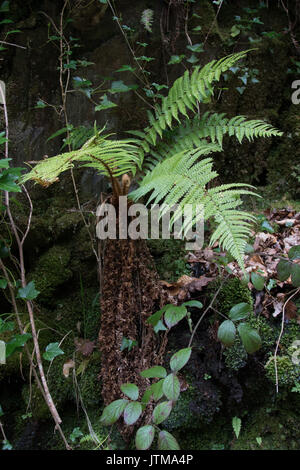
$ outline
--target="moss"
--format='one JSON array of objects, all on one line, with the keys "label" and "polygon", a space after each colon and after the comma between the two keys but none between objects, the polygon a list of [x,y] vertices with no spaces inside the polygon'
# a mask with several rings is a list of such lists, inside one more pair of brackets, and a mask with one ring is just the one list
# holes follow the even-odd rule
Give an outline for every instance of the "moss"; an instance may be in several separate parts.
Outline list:
[{"label": "moss", "polygon": [[234,343],[233,346],[225,349],[223,355],[224,353],[226,367],[234,371],[237,371],[245,366],[247,362],[248,355],[244,347],[241,342],[240,338],[237,335]]},{"label": "moss", "polygon": [[[271,408],[262,407],[253,412],[246,419],[242,421],[242,426],[239,438],[234,440],[231,447],[232,450],[292,450],[299,449],[300,440],[299,423],[299,416],[295,410],[281,409],[272,410]],[[256,437],[260,437],[262,441],[261,446],[256,441]]]},{"label": "moss", "polygon": [[258,316],[250,315],[248,322],[251,326],[257,330],[262,340],[262,348],[268,352],[275,344],[279,333],[275,327],[268,321],[264,317]]},{"label": "moss", "polygon": [[[217,309],[222,313],[226,315],[234,305],[243,302],[253,305],[253,301],[251,293],[246,284],[241,281],[237,278],[232,278],[227,281],[222,288],[219,293],[217,300]],[[213,283],[215,285],[211,285],[211,288],[215,290],[217,286]],[[216,282],[219,283],[219,281]]]},{"label": "moss", "polygon": [[181,275],[190,275],[191,271],[184,258],[186,254],[184,247],[184,241],[171,239],[170,240],[160,239],[158,240],[148,240],[148,245],[155,262],[156,268],[161,279],[171,282],[176,281]]},{"label": "moss", "polygon": [[39,302],[43,302],[48,303],[54,299],[56,289],[67,281],[71,279],[72,275],[72,271],[68,267],[70,259],[70,252],[68,248],[57,245],[56,244],[40,257],[33,271],[31,272],[29,277],[35,281],[35,286],[40,292],[39,299],[38,297]]},{"label": "moss", "polygon": [[101,388],[99,378],[100,366],[101,362],[100,361],[101,357],[99,352],[95,351],[89,359],[87,367],[82,374],[80,380],[78,380],[78,383],[82,399],[84,406],[89,407],[95,407],[100,405],[101,401]]},{"label": "moss", "polygon": [[[278,379],[278,385],[284,387],[289,387],[293,386],[298,379],[300,375],[300,366],[293,363],[291,358],[292,350],[290,355],[278,355],[276,359]],[[268,379],[274,383],[276,383],[275,358],[271,355],[269,359],[265,365],[266,375]]]}]

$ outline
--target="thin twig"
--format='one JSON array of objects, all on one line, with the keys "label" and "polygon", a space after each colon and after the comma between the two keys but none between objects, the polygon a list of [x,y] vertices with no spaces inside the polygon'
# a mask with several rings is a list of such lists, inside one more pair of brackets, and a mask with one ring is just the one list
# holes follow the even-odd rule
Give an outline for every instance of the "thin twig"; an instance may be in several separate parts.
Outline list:
[{"label": "thin twig", "polygon": [[276,390],[277,394],[279,389],[278,384],[278,374],[277,361],[277,357],[279,346],[283,333],[284,329],[285,313],[285,309],[288,302],[299,292],[300,292],[300,288],[297,288],[295,292],[287,299],[283,306],[282,313],[281,329],[280,332],[276,345],[276,347],[274,355],[275,378]]}]

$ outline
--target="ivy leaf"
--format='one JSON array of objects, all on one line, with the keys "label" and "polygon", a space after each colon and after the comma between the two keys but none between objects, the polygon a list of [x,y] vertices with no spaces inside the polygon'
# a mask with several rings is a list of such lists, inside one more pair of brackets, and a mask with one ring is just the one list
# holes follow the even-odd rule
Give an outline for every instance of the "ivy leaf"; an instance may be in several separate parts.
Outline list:
[{"label": "ivy leaf", "polygon": [[97,111],[99,111],[115,107],[117,107],[117,105],[108,99],[106,94],[100,98],[100,102],[101,101],[99,105],[95,106],[94,110]]},{"label": "ivy leaf", "polygon": [[36,298],[39,294],[40,293],[39,291],[35,289],[35,286],[34,281],[30,281],[24,288],[19,288],[18,291],[18,298],[22,298],[24,300],[32,300]]},{"label": "ivy leaf", "polygon": [[128,403],[128,400],[124,399],[120,399],[114,401],[104,408],[104,409],[100,418],[100,422],[104,425],[110,425],[116,422],[122,414]]},{"label": "ivy leaf", "polygon": [[237,440],[238,438],[240,433],[241,427],[241,419],[237,417],[233,417],[232,422],[232,426],[235,433]]},{"label": "ivy leaf", "polygon": [[139,393],[139,389],[135,384],[129,383],[125,383],[127,384],[122,384],[120,388],[121,388],[122,392],[132,400],[136,401],[138,399]]},{"label": "ivy leaf", "polygon": [[16,183],[17,178],[19,177],[10,170],[12,169],[7,169],[9,170],[4,170],[0,175],[0,190],[11,192],[19,192],[21,191],[21,187]]},{"label": "ivy leaf", "polygon": [[161,318],[166,308],[166,305],[165,307],[156,312],[152,315],[146,320],[147,323],[152,325],[153,326],[157,325],[157,324]]},{"label": "ivy leaf", "polygon": [[136,69],[129,65],[123,65],[117,70],[116,71],[116,72],[120,72],[127,71],[134,72],[135,70]]},{"label": "ivy leaf", "polygon": [[282,281],[286,281],[289,277],[291,273],[291,264],[289,261],[281,260],[280,260],[277,266],[277,271],[279,280]]},{"label": "ivy leaf", "polygon": [[291,276],[292,284],[296,287],[300,287],[300,265],[295,263],[292,265],[291,272]]},{"label": "ivy leaf", "polygon": [[203,44],[201,43],[196,43],[198,44],[191,45],[187,45],[186,47],[193,52],[201,52],[205,51],[203,49]]},{"label": "ivy leaf", "polygon": [[9,331],[13,331],[15,326],[13,321],[10,322],[4,321],[0,318],[0,333],[3,333]]},{"label": "ivy leaf", "polygon": [[167,419],[171,412],[172,408],[172,401],[164,401],[156,406],[153,412],[153,421],[155,424],[159,424],[165,420]]},{"label": "ivy leaf", "polygon": [[122,351],[126,349],[128,349],[128,351],[131,351],[132,348],[138,344],[136,340],[131,340],[125,337],[123,337],[122,340],[122,342],[120,350]]},{"label": "ivy leaf", "polygon": [[191,348],[186,348],[178,351],[171,357],[170,362],[171,371],[176,372],[183,368],[189,360],[190,358],[191,352]]},{"label": "ivy leaf", "polygon": [[180,450],[180,448],[174,436],[168,432],[166,431],[162,431],[159,433],[158,440],[158,449],[161,450]]},{"label": "ivy leaf", "polygon": [[161,320],[160,319],[156,325],[155,325],[153,329],[154,329],[155,333],[158,333],[160,331],[166,331],[167,329]]},{"label": "ivy leaf", "polygon": [[293,260],[300,259],[300,245],[296,245],[289,249],[288,256],[291,261]]},{"label": "ivy leaf", "polygon": [[124,421],[127,425],[131,425],[135,423],[139,418],[142,412],[142,404],[136,401],[134,401],[129,403],[126,407],[124,411]]},{"label": "ivy leaf", "polygon": [[21,351],[26,342],[31,338],[32,338],[32,335],[28,333],[23,333],[25,334],[15,335],[6,345],[6,358],[7,358],[12,355],[15,351]]},{"label": "ivy leaf", "polygon": [[218,330],[218,339],[226,346],[232,346],[234,343],[236,333],[236,329],[234,323],[230,320],[225,320],[220,326]]},{"label": "ivy leaf", "polygon": [[247,317],[251,311],[251,306],[248,304],[243,302],[238,304],[237,304],[233,307],[231,309],[229,313],[229,317],[232,321],[236,321],[241,320]]},{"label": "ivy leaf", "polygon": [[165,378],[167,374],[167,372],[165,368],[161,366],[154,366],[154,367],[147,369],[141,372],[140,375],[145,378]]},{"label": "ivy leaf", "polygon": [[256,352],[261,346],[261,340],[260,336],[256,330],[252,328],[249,324],[245,323],[242,323],[238,325],[238,331],[246,351],[250,354]]},{"label": "ivy leaf", "polygon": [[60,355],[64,354],[64,353],[60,347],[58,342],[54,343],[52,343],[48,344],[43,355],[43,358],[48,361],[51,361],[56,357]]},{"label": "ivy leaf", "polygon": [[8,440],[3,440],[2,446],[2,450],[12,450],[13,447],[12,446]]},{"label": "ivy leaf", "polygon": [[261,290],[264,288],[265,281],[264,277],[263,277],[255,272],[252,272],[251,275],[251,281],[256,290],[260,291]]},{"label": "ivy leaf", "polygon": [[180,384],[177,376],[173,373],[171,374],[170,374],[164,379],[163,384],[163,392],[166,397],[170,400],[173,401],[177,401],[180,394]]},{"label": "ivy leaf", "polygon": [[247,87],[243,86],[241,87],[236,87],[237,91],[242,95],[244,92],[246,88]]},{"label": "ivy leaf", "polygon": [[44,101],[40,100],[38,100],[36,105],[35,108],[35,109],[39,109],[47,107],[47,105]]},{"label": "ivy leaf", "polygon": [[113,81],[110,90],[109,88],[109,92],[113,94],[116,93],[120,93],[127,92],[133,89],[137,89],[138,87],[138,85],[127,85],[121,80],[117,81]]},{"label": "ivy leaf", "polygon": [[153,441],[155,433],[155,428],[149,424],[138,429],[135,440],[137,450],[148,450],[151,445]]},{"label": "ivy leaf", "polygon": [[70,438],[71,442],[75,442],[77,438],[82,437],[83,435],[83,434],[79,427],[75,427],[70,435]]},{"label": "ivy leaf", "polygon": [[168,65],[171,65],[181,63],[185,56],[184,54],[180,55],[172,55],[168,63]]},{"label": "ivy leaf", "polygon": [[178,323],[186,316],[187,312],[187,311],[186,307],[182,306],[176,306],[170,305],[166,311],[164,317],[165,322],[169,329],[176,325]]}]

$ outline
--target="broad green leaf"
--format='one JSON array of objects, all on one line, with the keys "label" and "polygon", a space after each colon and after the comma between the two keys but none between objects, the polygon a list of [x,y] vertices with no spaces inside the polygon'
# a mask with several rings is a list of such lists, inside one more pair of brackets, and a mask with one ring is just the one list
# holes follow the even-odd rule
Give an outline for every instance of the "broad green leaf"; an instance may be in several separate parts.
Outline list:
[{"label": "broad green leaf", "polygon": [[15,326],[13,321],[3,321],[0,317],[0,333],[3,333],[9,331],[13,331]]},{"label": "broad green leaf", "polygon": [[71,442],[76,442],[76,438],[77,440],[78,438],[83,436],[84,435],[80,429],[79,427],[75,427],[70,435],[70,438]]},{"label": "broad green leaf", "polygon": [[236,333],[236,329],[234,323],[230,320],[225,320],[220,326],[218,330],[218,339],[226,346],[232,346],[234,343]]},{"label": "broad green leaf", "polygon": [[153,326],[157,325],[157,324],[161,318],[165,310],[165,307],[156,312],[152,315],[146,320],[147,323],[152,325]]},{"label": "broad green leaf", "polygon": [[173,373],[171,373],[164,379],[163,384],[163,392],[166,397],[169,400],[173,401],[177,401],[180,394],[180,384],[177,376]]},{"label": "broad green leaf", "polygon": [[296,287],[300,287],[300,265],[295,263],[292,265],[291,272],[291,276],[292,284]]},{"label": "broad green leaf", "polygon": [[60,355],[64,354],[64,353],[60,347],[58,342],[54,342],[56,343],[52,343],[48,344],[43,355],[43,358],[48,361],[51,361],[56,357]]},{"label": "broad green leaf", "polygon": [[12,450],[13,448],[10,442],[6,439],[7,440],[3,440],[2,446],[2,450]]},{"label": "broad green leaf", "polygon": [[155,424],[159,424],[165,420],[167,419],[171,412],[172,408],[172,401],[164,401],[156,406],[153,412],[153,421]]},{"label": "broad green leaf", "polygon": [[40,293],[39,291],[35,289],[35,286],[34,281],[30,281],[24,288],[19,288],[18,291],[18,298],[21,298],[25,300],[32,300],[36,298],[39,294]]},{"label": "broad green leaf", "polygon": [[123,412],[129,402],[125,399],[120,399],[114,401],[104,408],[104,409],[100,418],[100,422],[105,425],[110,425],[114,423],[119,419]]},{"label": "broad green leaf", "polygon": [[200,309],[204,306],[203,305],[200,301],[192,300],[190,301],[185,302],[181,305],[188,307],[196,307]]},{"label": "broad green leaf", "polygon": [[164,392],[163,391],[163,384],[165,379],[161,379],[161,380],[151,385],[151,391],[153,395],[154,400],[157,401],[162,398]]},{"label": "broad green leaf", "polygon": [[102,96],[100,100],[101,100],[100,104],[94,107],[95,111],[99,111],[104,110],[115,107],[117,107],[117,105],[108,99],[106,94]]},{"label": "broad green leaf", "polygon": [[129,403],[126,407],[124,411],[124,420],[127,425],[131,425],[135,423],[139,418],[142,412],[142,404],[136,401],[134,401]]},{"label": "broad green leaf", "polygon": [[261,290],[264,288],[265,281],[264,277],[263,277],[255,272],[252,272],[251,275],[251,281],[256,290],[260,291]]},{"label": "broad green leaf", "polygon": [[5,289],[7,286],[7,280],[4,278],[0,278],[0,288]]},{"label": "broad green leaf", "polygon": [[232,422],[232,426],[235,433],[237,440],[238,438],[240,433],[241,427],[241,419],[237,417],[233,417]]},{"label": "broad green leaf", "polygon": [[291,268],[292,266],[290,262],[289,261],[281,260],[280,260],[277,266],[278,277],[280,281],[286,281],[289,277],[291,274]]},{"label": "broad green leaf", "polygon": [[168,65],[177,64],[182,62],[182,61],[185,57],[185,55],[183,54],[181,55],[172,55],[168,63]]},{"label": "broad green leaf", "polygon": [[118,93],[127,92],[134,89],[136,89],[139,87],[136,85],[127,85],[121,80],[117,81],[113,81],[110,89],[109,90],[110,93],[115,94],[113,93]]},{"label": "broad green leaf", "polygon": [[141,400],[142,408],[144,410],[149,402],[151,397],[152,397],[153,392],[152,390],[152,386],[150,386],[144,393]]},{"label": "broad green leaf", "polygon": [[135,70],[136,69],[129,65],[123,65],[117,70],[116,71],[116,72],[120,72],[127,71],[134,72]]},{"label": "broad green leaf", "polygon": [[32,336],[32,335],[28,333],[23,333],[25,334],[15,335],[6,345],[6,356],[7,358],[12,355],[15,351],[20,351],[28,340],[33,337]]},{"label": "broad green leaf", "polygon": [[171,328],[181,321],[186,315],[187,311],[186,307],[182,306],[174,306],[172,305],[167,309],[164,315],[164,320],[169,329],[170,328]]},{"label": "broad green leaf", "polygon": [[127,384],[122,384],[120,388],[121,388],[122,392],[132,400],[136,401],[138,399],[139,393],[139,389],[135,384],[129,383],[125,383]]},{"label": "broad green leaf", "polygon": [[139,450],[148,450],[151,445],[153,441],[155,434],[155,428],[149,424],[138,429],[135,440],[136,448]]},{"label": "broad green leaf", "polygon": [[268,232],[269,233],[274,233],[274,230],[270,223],[266,220],[264,220],[261,225],[261,227],[263,230]]},{"label": "broad green leaf", "polygon": [[161,450],[180,450],[180,448],[174,436],[168,432],[166,431],[162,431],[159,433],[158,440],[158,449]]},{"label": "broad green leaf", "polygon": [[131,351],[132,348],[138,344],[136,340],[131,340],[125,337],[123,337],[122,340],[122,342],[120,350],[122,351],[126,349],[128,349],[128,351]]},{"label": "broad green leaf", "polygon": [[145,378],[165,378],[167,374],[167,372],[165,368],[161,366],[154,366],[154,367],[147,369],[141,372],[140,375]]},{"label": "broad green leaf", "polygon": [[153,329],[154,329],[155,333],[158,333],[160,331],[167,331],[167,328],[166,327],[161,320],[159,320],[156,325],[155,325]]},{"label": "broad green leaf", "polygon": [[252,328],[249,324],[245,323],[242,323],[238,325],[238,331],[246,351],[250,354],[256,352],[261,346],[261,340],[260,336],[256,330]]},{"label": "broad green leaf", "polygon": [[172,371],[176,372],[183,368],[189,360],[190,358],[191,352],[191,348],[186,348],[178,351],[171,357],[170,362],[170,366]]},{"label": "broad green leaf", "polygon": [[232,321],[236,321],[241,320],[247,317],[251,311],[252,310],[250,305],[246,303],[242,302],[242,303],[237,304],[231,308],[230,312],[229,313],[229,317]]},{"label": "broad green leaf", "polygon": [[292,260],[300,259],[300,245],[296,245],[289,249],[288,256],[291,261]]},{"label": "broad green leaf", "polygon": [[0,241],[0,259],[3,259],[8,257],[9,255],[9,250],[4,243],[5,242]]},{"label": "broad green leaf", "polygon": [[18,178],[18,176],[12,173],[10,168],[1,173],[0,174],[0,190],[11,192],[19,192],[21,191],[21,187],[15,182]]}]

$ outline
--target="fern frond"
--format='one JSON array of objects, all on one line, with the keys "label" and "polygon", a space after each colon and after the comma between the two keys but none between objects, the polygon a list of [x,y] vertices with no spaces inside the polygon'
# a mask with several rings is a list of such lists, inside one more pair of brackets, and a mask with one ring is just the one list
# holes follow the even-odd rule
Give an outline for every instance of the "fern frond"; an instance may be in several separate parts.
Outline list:
[{"label": "fern frond", "polygon": [[154,114],[149,112],[148,116],[150,125],[144,131],[144,137],[146,141],[152,145],[156,144],[158,135],[162,138],[162,133],[167,127],[172,129],[172,122],[175,120],[180,123],[179,115],[181,114],[188,118],[187,111],[196,111],[198,102],[208,102],[213,93],[213,82],[219,80],[222,73],[227,70],[246,55],[248,51],[243,51],[238,53],[227,56],[219,60],[214,60],[203,67],[195,67],[191,75],[188,70],[175,81],[168,94],[163,100],[161,106],[156,105]]},{"label": "fern frond", "polygon": [[31,171],[23,176],[21,182],[23,183],[28,180],[32,179],[42,184],[49,185],[56,181],[61,173],[73,167],[77,161],[81,166],[94,168],[98,170],[100,174],[116,177],[129,173],[135,174],[137,168],[141,168],[141,157],[136,139],[111,140],[106,137],[94,136],[85,143],[81,149],[65,153],[39,161]]},{"label": "fern frond", "polygon": [[283,133],[262,120],[249,120],[244,116],[237,116],[229,120],[223,112],[222,114],[205,112],[199,120],[198,116],[191,120],[185,120],[184,123],[169,133],[169,140],[167,143],[165,139],[158,143],[154,152],[150,150],[150,157],[146,158],[145,165],[149,167],[149,160],[159,161],[185,149],[190,149],[198,147],[204,139],[208,139],[213,143],[217,142],[221,148],[222,147],[224,135],[235,136],[241,144],[243,137],[251,141],[255,138],[262,137],[281,136]]},{"label": "fern frond", "polygon": [[[147,203],[159,204],[163,202],[160,215],[162,216],[168,206],[171,207],[178,203],[179,208],[172,217],[172,224],[181,216],[181,211],[186,204],[202,205],[204,210],[204,219],[214,218],[218,225],[211,237],[211,244],[218,240],[220,245],[233,255],[243,269],[243,256],[245,245],[251,229],[251,222],[254,218],[251,214],[236,209],[241,205],[240,196],[246,194],[257,195],[250,189],[254,187],[243,184],[229,184],[210,189],[206,185],[219,175],[212,169],[213,160],[209,157],[199,161],[199,157],[222,149],[216,144],[202,143],[201,148],[181,152],[160,163],[150,172],[145,176],[138,189],[130,194],[131,199],[137,200],[150,193]],[[196,224],[198,215],[194,213],[191,224]]]}]

